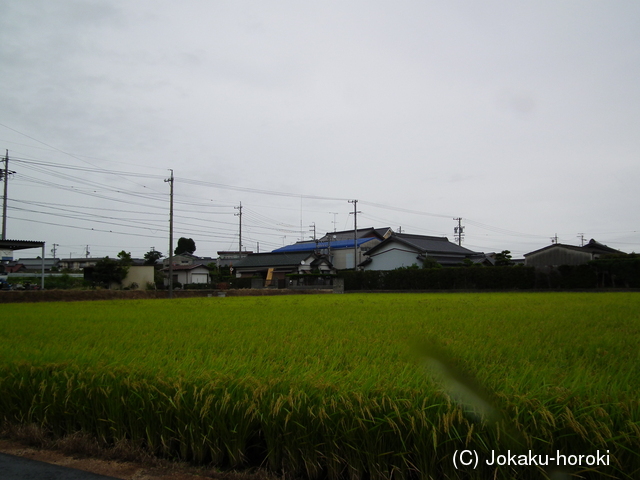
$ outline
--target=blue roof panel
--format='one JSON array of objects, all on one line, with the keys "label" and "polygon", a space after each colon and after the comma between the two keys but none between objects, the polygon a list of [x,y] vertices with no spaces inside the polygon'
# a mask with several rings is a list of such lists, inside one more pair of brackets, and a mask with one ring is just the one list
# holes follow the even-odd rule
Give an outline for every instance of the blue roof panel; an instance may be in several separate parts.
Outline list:
[{"label": "blue roof panel", "polygon": [[[274,253],[283,252],[291,252],[312,251],[319,248],[321,250],[330,248],[333,249],[339,249],[354,248],[354,239],[349,240],[339,240],[332,242],[310,242],[303,242],[290,245],[273,250]],[[370,241],[376,239],[372,237],[370,238],[365,238],[357,239],[357,245],[359,246]]]}]

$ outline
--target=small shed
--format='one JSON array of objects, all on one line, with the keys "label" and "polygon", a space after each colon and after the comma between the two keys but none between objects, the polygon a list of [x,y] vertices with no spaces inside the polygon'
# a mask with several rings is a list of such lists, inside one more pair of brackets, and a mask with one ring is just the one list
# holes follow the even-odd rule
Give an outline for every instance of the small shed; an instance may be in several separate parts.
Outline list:
[{"label": "small shed", "polygon": [[4,240],[0,240],[0,249],[3,259],[9,256],[4,254],[18,250],[24,250],[37,248],[41,248],[41,263],[40,267],[41,275],[41,288],[44,289],[44,276],[45,266],[44,262],[45,256],[45,241],[13,240]]},{"label": "small shed", "polygon": [[[173,283],[179,282],[184,285],[187,284],[205,284],[209,283],[209,270],[204,264],[193,264],[189,265],[173,265]],[[163,272],[167,273],[167,278],[165,278],[165,282],[168,286],[169,281],[168,276],[169,267],[163,269]]]}]

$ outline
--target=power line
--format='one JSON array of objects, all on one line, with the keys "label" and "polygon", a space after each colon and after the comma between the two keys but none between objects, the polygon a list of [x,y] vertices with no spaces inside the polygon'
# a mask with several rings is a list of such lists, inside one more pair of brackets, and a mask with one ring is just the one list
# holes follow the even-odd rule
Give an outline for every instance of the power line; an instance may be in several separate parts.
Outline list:
[{"label": "power line", "polygon": [[[12,198],[8,203],[8,208],[28,214],[38,214],[86,222],[90,221],[97,225],[117,225],[128,228],[166,232],[166,226],[154,223],[155,218],[166,214],[166,193],[157,192],[160,175],[105,168],[1,124],[0,125],[81,162],[86,165],[65,165],[20,154],[11,156],[12,165],[20,165],[19,172],[12,181],[12,185],[38,186],[54,190],[80,195],[77,205],[38,202],[30,204],[38,206],[42,210],[19,208],[15,202],[29,204],[27,199]],[[201,234],[206,238],[229,238],[233,230],[227,227],[236,223],[221,220],[211,221],[204,215],[231,215],[234,203],[223,204],[198,194],[200,189],[192,188],[191,193],[182,193],[174,199],[176,211],[175,225]],[[248,242],[253,237],[271,237],[296,234],[299,227],[262,214],[249,208],[252,204],[248,202],[243,207],[242,231]],[[323,202],[344,202],[345,198],[286,192],[224,184],[197,179],[179,178],[180,182],[190,186],[244,192],[262,196],[308,199]],[[497,236],[519,237],[534,240],[546,239],[548,235],[524,233],[465,219],[465,224],[474,226],[473,239],[482,235],[481,230],[492,232]],[[389,211],[438,218],[452,218],[447,215],[360,200],[360,204]],[[125,188],[112,182],[112,178],[121,178],[137,187]],[[116,208],[123,203],[130,207],[139,207],[139,212]],[[102,201],[101,205],[94,207],[87,205],[90,198]],[[297,209],[271,205],[270,209],[299,210]],[[335,231],[337,213],[333,212],[333,222]],[[127,217],[144,213],[144,218]],[[106,210],[115,215],[99,215]],[[414,227],[417,231],[426,230],[422,227]],[[112,203],[115,208],[104,208]],[[242,245],[242,234],[237,236]],[[226,213],[217,209],[230,209]],[[377,218],[363,214],[365,218]],[[326,212],[329,208],[324,207],[321,211]],[[262,202],[260,207],[267,208]]]}]

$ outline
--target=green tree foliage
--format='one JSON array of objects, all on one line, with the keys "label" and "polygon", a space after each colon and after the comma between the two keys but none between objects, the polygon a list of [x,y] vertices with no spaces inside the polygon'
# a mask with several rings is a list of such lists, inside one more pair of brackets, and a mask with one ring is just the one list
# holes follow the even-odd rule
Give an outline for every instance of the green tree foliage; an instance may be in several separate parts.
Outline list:
[{"label": "green tree foliage", "polygon": [[174,254],[178,255],[183,253],[187,253],[192,254],[196,251],[196,246],[194,240],[191,238],[188,239],[182,236],[178,241],[177,246],[174,252]]},{"label": "green tree foliage", "polygon": [[437,268],[442,268],[442,265],[435,260],[434,258],[428,256],[427,255],[423,261],[423,268],[434,268],[439,269]]},{"label": "green tree foliage", "polygon": [[116,283],[121,284],[124,279],[127,275],[129,268],[132,263],[131,254],[124,251],[121,251],[118,255],[118,260],[105,257],[97,262],[93,270],[92,279],[95,282],[109,288],[112,283]]},{"label": "green tree foliage", "polygon": [[132,257],[130,252],[126,252],[123,250],[119,252],[117,256],[121,265],[126,266],[131,266],[133,263]]},{"label": "green tree foliage", "polygon": [[74,278],[67,274],[62,274],[64,275],[53,277],[55,276],[50,276],[45,278],[45,289],[64,289],[81,288],[85,281],[81,278]]},{"label": "green tree foliage", "polygon": [[144,265],[148,265],[155,266],[158,260],[164,256],[161,252],[154,250],[150,250],[149,252],[145,253],[144,258],[145,260]]},{"label": "green tree foliage", "polygon": [[513,265],[513,263],[511,253],[509,250],[504,250],[501,252],[496,254],[495,259],[496,259],[495,266],[508,266]]},{"label": "green tree foliage", "polygon": [[605,287],[611,286],[615,288],[618,287],[636,288],[640,287],[640,255],[635,253],[627,254],[614,254],[604,255],[598,259],[594,260],[588,263],[597,271],[599,285]]},{"label": "green tree foliage", "polygon": [[211,262],[206,266],[209,271],[209,279],[210,283],[217,283],[219,280],[220,274],[219,269],[216,263],[215,262]]}]

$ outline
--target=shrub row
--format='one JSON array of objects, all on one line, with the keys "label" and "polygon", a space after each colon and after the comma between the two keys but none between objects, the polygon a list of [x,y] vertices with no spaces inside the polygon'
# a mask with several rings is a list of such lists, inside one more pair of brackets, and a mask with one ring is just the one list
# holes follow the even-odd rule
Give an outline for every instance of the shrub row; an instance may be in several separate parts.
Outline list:
[{"label": "shrub row", "polygon": [[536,277],[534,268],[514,267],[471,268],[461,267],[459,268],[434,268],[420,269],[408,268],[389,271],[346,271],[339,274],[345,279],[345,290],[465,290],[488,289],[494,290],[517,289],[535,289]]},{"label": "shrub row", "polygon": [[585,289],[608,288],[640,288],[640,258],[633,256],[622,258],[599,259],[586,265],[565,265],[555,268],[536,269],[532,267],[517,266],[491,267],[417,268],[403,268],[390,271],[343,271],[339,276],[345,279],[345,290],[509,290],[546,289]]}]

